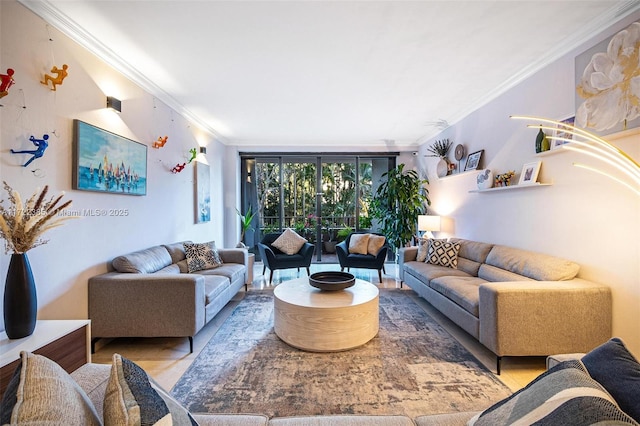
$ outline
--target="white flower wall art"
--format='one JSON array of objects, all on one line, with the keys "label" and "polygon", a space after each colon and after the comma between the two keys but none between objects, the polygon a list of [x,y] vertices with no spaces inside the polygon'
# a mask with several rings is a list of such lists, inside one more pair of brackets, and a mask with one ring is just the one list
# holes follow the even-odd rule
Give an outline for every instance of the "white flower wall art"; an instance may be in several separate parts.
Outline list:
[{"label": "white flower wall art", "polygon": [[637,21],[615,35],[576,57],[575,65],[576,79],[576,113],[575,122],[577,127],[591,129],[604,134],[616,132],[640,126],[640,21]]}]

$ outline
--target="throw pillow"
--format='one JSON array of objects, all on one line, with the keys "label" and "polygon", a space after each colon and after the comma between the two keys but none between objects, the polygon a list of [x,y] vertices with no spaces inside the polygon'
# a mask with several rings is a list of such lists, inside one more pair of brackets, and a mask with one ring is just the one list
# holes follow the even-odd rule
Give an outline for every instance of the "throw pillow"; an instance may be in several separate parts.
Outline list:
[{"label": "throw pillow", "polygon": [[426,262],[431,264],[443,266],[455,269],[457,269],[457,263],[458,253],[460,249],[460,243],[449,242],[445,240],[433,239],[429,239],[427,256],[426,258]]},{"label": "throw pillow", "polygon": [[348,249],[349,253],[360,254],[364,255],[368,254],[368,245],[370,234],[366,233],[364,234],[352,234],[350,238],[349,245]]},{"label": "throw pillow", "polygon": [[386,238],[383,236],[373,234],[369,234],[369,237],[367,249],[368,254],[376,256],[381,249],[385,245]]},{"label": "throw pillow", "polygon": [[429,244],[429,239],[427,238],[419,238],[418,241],[418,250],[417,254],[416,261],[421,262],[425,262],[427,257]]},{"label": "throw pillow", "polygon": [[307,240],[298,234],[293,230],[287,227],[283,232],[271,245],[286,254],[291,255],[297,254],[307,241]]},{"label": "throw pillow", "polygon": [[606,342],[585,355],[581,360],[592,378],[599,382],[612,396],[623,411],[640,423],[640,365],[636,359],[627,349],[620,338],[613,338]]},{"label": "throw pillow", "polygon": [[477,426],[486,425],[491,426],[516,424],[531,425],[588,425],[595,424],[638,425],[634,420],[618,408],[615,401],[598,382],[591,378],[583,364],[577,360],[563,362],[542,374],[524,388],[480,413],[468,422],[468,426]]},{"label": "throw pillow", "polygon": [[188,269],[189,273],[200,271],[200,270],[211,269],[221,266],[223,263],[216,248],[215,241],[210,241],[210,242],[198,244],[185,242],[184,245]]},{"label": "throw pillow", "polygon": [[114,426],[127,425],[131,426],[144,425],[198,425],[190,413],[162,389],[151,381],[144,370],[136,364],[118,354],[114,354],[112,360],[112,367],[104,399],[104,426]]},{"label": "throw pillow", "polygon": [[11,379],[6,390],[0,406],[0,423],[14,425],[100,425],[101,422],[88,396],[66,371],[55,362],[43,356],[23,351],[20,354],[20,362]]}]

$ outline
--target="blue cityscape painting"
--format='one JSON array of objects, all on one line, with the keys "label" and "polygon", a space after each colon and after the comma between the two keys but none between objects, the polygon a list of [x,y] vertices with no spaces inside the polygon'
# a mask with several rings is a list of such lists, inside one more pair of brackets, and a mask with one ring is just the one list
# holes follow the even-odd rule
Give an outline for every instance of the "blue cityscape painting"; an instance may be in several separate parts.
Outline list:
[{"label": "blue cityscape painting", "polygon": [[146,195],[147,179],[147,146],[138,142],[123,137],[78,120],[74,120],[74,148],[73,189],[131,195]]}]

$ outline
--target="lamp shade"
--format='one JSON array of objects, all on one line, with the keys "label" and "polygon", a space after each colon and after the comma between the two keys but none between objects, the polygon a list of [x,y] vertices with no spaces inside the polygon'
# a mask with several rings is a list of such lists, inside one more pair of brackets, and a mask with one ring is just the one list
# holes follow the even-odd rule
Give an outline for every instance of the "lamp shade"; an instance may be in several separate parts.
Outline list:
[{"label": "lamp shade", "polygon": [[441,217],[433,215],[418,215],[418,231],[441,231]]}]

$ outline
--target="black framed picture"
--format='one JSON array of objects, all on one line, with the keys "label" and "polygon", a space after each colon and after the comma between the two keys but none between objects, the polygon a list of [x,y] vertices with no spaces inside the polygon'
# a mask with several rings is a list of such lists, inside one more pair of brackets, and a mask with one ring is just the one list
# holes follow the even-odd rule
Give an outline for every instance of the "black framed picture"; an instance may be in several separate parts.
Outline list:
[{"label": "black framed picture", "polygon": [[484,150],[480,150],[475,152],[468,155],[464,171],[475,170],[479,168],[482,155]]},{"label": "black framed picture", "polygon": [[146,195],[147,187],[147,146],[140,143],[78,120],[74,120],[74,128],[72,188],[79,190],[122,194],[127,195]]}]

